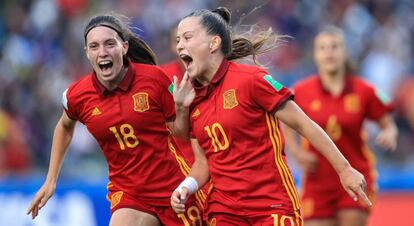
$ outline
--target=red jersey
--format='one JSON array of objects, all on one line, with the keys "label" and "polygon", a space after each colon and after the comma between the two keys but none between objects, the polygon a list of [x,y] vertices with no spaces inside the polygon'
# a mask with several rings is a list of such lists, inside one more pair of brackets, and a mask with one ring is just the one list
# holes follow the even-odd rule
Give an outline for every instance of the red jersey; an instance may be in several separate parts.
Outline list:
[{"label": "red jersey", "polygon": [[117,88],[110,92],[102,86],[94,73],[89,74],[69,87],[66,93],[67,103],[65,109],[68,116],[73,120],[77,120],[86,125],[90,133],[95,137],[105,156],[109,166],[109,177],[110,183],[108,187],[124,192],[148,203],[153,205],[164,206],[170,205],[170,194],[184,178],[176,161],[175,150],[169,141],[170,133],[165,123],[173,120],[175,116],[174,104],[172,96],[168,91],[170,82],[163,72],[157,67],[151,65],[130,63],[127,73]]},{"label": "red jersey", "polygon": [[[320,80],[319,76],[312,76],[300,82],[294,86],[295,101],[303,110],[306,114],[325,130],[351,165],[366,176],[374,172],[372,155],[364,142],[362,135],[362,126],[365,119],[377,120],[392,109],[391,105],[382,94],[358,77],[352,76],[347,76],[344,90],[338,97],[332,96],[329,92],[325,90]],[[332,178],[336,178],[337,174],[329,163],[313,146],[309,145],[308,149],[317,155],[319,160],[317,169],[313,172],[309,172],[306,176],[306,180],[317,180],[326,182],[324,185],[332,184]]]},{"label": "red jersey", "polygon": [[230,213],[245,216],[271,215],[273,213],[279,213],[287,215],[295,215],[299,221],[299,204],[296,191],[292,177],[286,163],[283,138],[279,126],[279,120],[273,115],[281,104],[293,97],[290,91],[277,82],[264,70],[258,67],[238,64],[224,60],[209,85],[203,87],[195,82],[196,98],[191,108],[190,118],[193,136],[197,139],[200,145],[204,150],[208,160],[213,189],[209,195],[207,211],[211,213],[216,212]]}]

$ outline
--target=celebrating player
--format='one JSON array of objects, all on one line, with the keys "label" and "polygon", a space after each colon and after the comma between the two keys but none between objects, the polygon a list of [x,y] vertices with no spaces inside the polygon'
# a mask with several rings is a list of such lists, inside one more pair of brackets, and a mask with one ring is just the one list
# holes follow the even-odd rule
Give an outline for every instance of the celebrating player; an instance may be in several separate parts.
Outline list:
[{"label": "celebrating player", "polygon": [[[108,198],[111,204],[111,226],[164,225],[188,225],[190,221],[198,225],[202,224],[201,215],[195,201],[203,197],[193,196],[189,207],[190,217],[185,214],[177,214],[170,208],[170,194],[189,171],[182,158],[176,154],[175,147],[170,141],[171,130],[173,134],[188,134],[188,107],[191,102],[185,99],[193,95],[191,89],[182,89],[186,84],[175,85],[174,100],[168,89],[171,83],[161,69],[155,66],[156,61],[153,52],[147,44],[132,33],[128,25],[114,15],[99,15],[91,19],[84,30],[85,46],[86,55],[93,68],[93,72],[71,85],[63,94],[64,112],[57,125],[54,133],[49,170],[46,181],[37,193],[28,211],[34,219],[40,210],[54,193],[59,172],[68,146],[71,141],[76,121],[83,123],[98,142],[105,156],[109,166]],[[175,110],[180,113],[175,117]],[[182,93],[189,90],[190,94]]]},{"label": "celebrating player", "polygon": [[223,226],[232,225],[302,225],[300,206],[294,183],[286,162],[283,146],[283,140],[279,124],[279,119],[309,139],[327,157],[339,176],[345,189],[357,200],[356,192],[367,204],[371,204],[363,191],[365,184],[364,177],[349,164],[323,130],[307,117],[292,100],[293,96],[289,90],[275,80],[261,67],[245,65],[228,61],[251,55],[256,59],[266,41],[276,36],[270,30],[256,34],[251,41],[243,37],[232,37],[230,26],[230,13],[224,6],[213,10],[198,10],[183,18],[178,26],[176,49],[185,66],[196,92],[196,96],[190,108],[190,123],[195,160],[189,175],[172,194],[171,204],[176,212],[183,212],[186,206],[185,199],[211,178],[213,188],[208,197],[205,210],[210,224]]}]

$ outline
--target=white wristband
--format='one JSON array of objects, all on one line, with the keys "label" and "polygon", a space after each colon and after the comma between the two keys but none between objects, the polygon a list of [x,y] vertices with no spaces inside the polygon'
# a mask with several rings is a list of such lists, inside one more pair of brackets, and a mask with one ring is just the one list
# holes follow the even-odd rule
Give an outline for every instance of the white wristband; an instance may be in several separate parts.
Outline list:
[{"label": "white wristband", "polygon": [[197,181],[192,177],[186,177],[175,190],[176,191],[178,191],[181,195],[182,191],[182,188],[185,187],[189,190],[189,195],[190,195],[196,192],[198,189],[199,188],[198,185]]}]

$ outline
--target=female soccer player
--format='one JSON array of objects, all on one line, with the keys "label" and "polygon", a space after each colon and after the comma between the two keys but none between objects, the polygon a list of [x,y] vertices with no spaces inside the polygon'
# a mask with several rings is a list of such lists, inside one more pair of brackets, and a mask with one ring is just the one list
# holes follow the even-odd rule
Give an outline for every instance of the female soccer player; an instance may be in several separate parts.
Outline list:
[{"label": "female soccer player", "polygon": [[[76,121],[84,123],[100,145],[109,166],[108,199],[111,205],[111,226],[164,225],[186,225],[192,221],[197,225],[201,224],[201,214],[193,198],[189,208],[191,215],[181,214],[177,215],[170,207],[170,194],[184,177],[183,172],[189,171],[183,163],[183,159],[177,156],[170,139],[170,130],[175,134],[188,134],[188,122],[176,123],[182,120],[188,121],[188,107],[191,102],[181,97],[187,97],[181,88],[186,86],[185,79],[175,90],[175,107],[173,97],[168,90],[171,83],[159,67],[154,66],[156,62],[154,54],[147,44],[133,34],[128,26],[115,15],[100,15],[91,19],[84,30],[85,46],[86,55],[93,68],[93,72],[71,85],[63,94],[64,112],[57,125],[54,133],[49,171],[45,182],[36,195],[28,210],[34,219],[40,210],[54,193],[59,172],[68,146],[71,141]],[[175,109],[180,114],[175,118]],[[188,93],[187,98],[195,94]]]},{"label": "female soccer player", "polygon": [[209,194],[205,210],[210,224],[223,226],[232,225],[302,225],[299,200],[291,174],[287,166],[283,146],[283,140],[279,126],[279,119],[306,137],[327,157],[339,176],[344,187],[354,199],[357,199],[356,192],[367,204],[371,204],[363,190],[365,183],[364,177],[349,164],[323,130],[307,117],[295,103],[291,100],[293,96],[289,90],[276,81],[263,68],[227,61],[250,55],[255,59],[261,47],[272,34],[271,31],[257,34],[253,42],[243,37],[233,38],[230,29],[230,13],[226,8],[220,7],[214,10],[198,10],[185,17],[178,25],[177,40],[177,51],[183,62],[197,94],[190,108],[190,123],[195,160],[189,175],[172,194],[171,205],[178,214],[184,211],[186,198],[206,182],[210,175],[213,187]]},{"label": "female soccer player", "polygon": [[[392,108],[388,99],[371,85],[351,73],[347,66],[347,58],[343,35],[341,29],[330,27],[318,34],[314,41],[314,57],[319,74],[311,76],[304,80],[297,83],[294,87],[295,101],[304,111],[307,115],[323,128],[355,169],[365,176],[367,183],[366,191],[370,199],[374,201],[375,189],[375,178],[376,174],[373,163],[373,156],[366,143],[362,129],[363,122],[367,119],[377,121],[381,129],[377,138],[378,144],[387,149],[396,150],[397,130],[394,122],[389,113]],[[343,190],[339,189],[341,185],[337,180],[331,180],[336,176],[334,168],[328,162],[318,151],[319,147],[312,145],[306,145],[303,151],[291,131],[286,131],[287,145],[299,162],[304,170],[304,174],[302,202],[303,212],[306,225],[320,225],[324,226],[345,225],[349,226],[366,225],[369,207],[361,202],[353,202]]]}]

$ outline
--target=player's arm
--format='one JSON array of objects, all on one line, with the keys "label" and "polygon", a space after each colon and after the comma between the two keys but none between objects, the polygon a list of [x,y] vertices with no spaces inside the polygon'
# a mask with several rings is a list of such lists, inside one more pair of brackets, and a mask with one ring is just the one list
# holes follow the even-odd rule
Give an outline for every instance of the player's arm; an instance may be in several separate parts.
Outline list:
[{"label": "player's arm", "polygon": [[312,153],[308,151],[302,149],[300,143],[298,134],[292,129],[288,126],[282,123],[283,131],[283,132],[288,150],[290,151],[304,172],[312,171],[316,168],[318,160],[316,156]]},{"label": "player's arm", "polygon": [[209,172],[208,161],[203,150],[196,139],[191,139],[191,142],[194,154],[195,160],[193,164],[190,172],[186,179],[176,188],[171,197],[171,204],[175,212],[180,213],[184,212],[185,208],[185,202],[191,194],[192,194],[202,187],[208,182],[210,177]]},{"label": "player's arm", "polygon": [[67,148],[70,143],[72,139],[76,121],[69,118],[64,111],[55,128],[53,138],[50,161],[49,166],[47,177],[44,183],[35,196],[33,200],[28,209],[27,214],[32,214],[33,219],[37,216],[39,211],[46,203],[53,194],[55,190],[58,177],[64,158]]},{"label": "player's arm", "polygon": [[378,121],[378,124],[381,130],[376,139],[376,143],[382,147],[391,151],[395,151],[397,146],[398,129],[392,117],[389,113],[385,113]]},{"label": "player's arm", "polygon": [[288,100],[279,107],[275,113],[276,117],[303,136],[327,159],[338,174],[344,188],[355,201],[359,198],[354,194],[357,193],[367,205],[371,205],[371,203],[364,192],[366,183],[363,175],[353,168],[341,153],[333,142],[325,132],[314,122],[292,101]]},{"label": "player's arm", "polygon": [[189,129],[190,125],[189,118],[189,106],[193,101],[195,97],[195,92],[193,87],[189,79],[188,72],[185,72],[183,78],[179,83],[176,76],[173,77],[173,82],[174,86],[173,93],[174,102],[175,102],[176,117],[174,122],[168,125],[172,131],[174,135],[189,141]]}]

